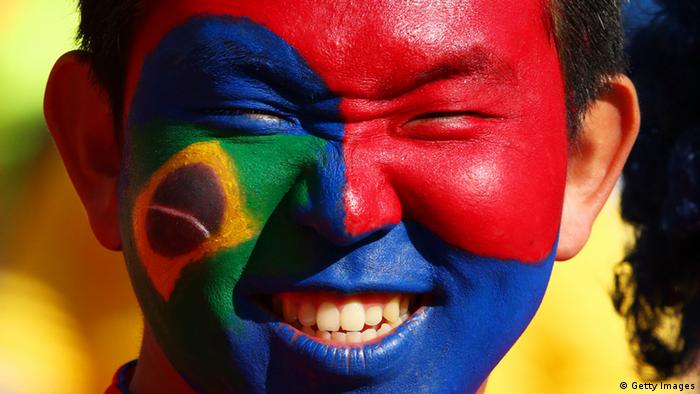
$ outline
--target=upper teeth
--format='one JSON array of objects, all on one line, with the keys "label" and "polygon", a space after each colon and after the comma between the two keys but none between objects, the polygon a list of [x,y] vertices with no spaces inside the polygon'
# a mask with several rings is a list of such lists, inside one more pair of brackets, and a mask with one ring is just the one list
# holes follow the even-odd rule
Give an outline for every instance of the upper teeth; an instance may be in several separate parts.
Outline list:
[{"label": "upper teeth", "polygon": [[410,301],[408,295],[390,295],[386,294],[356,295],[342,299],[329,294],[314,295],[299,293],[286,293],[278,296],[281,301],[282,314],[286,322],[294,325],[308,335],[335,343],[363,343],[385,335],[408,318],[408,306]]}]

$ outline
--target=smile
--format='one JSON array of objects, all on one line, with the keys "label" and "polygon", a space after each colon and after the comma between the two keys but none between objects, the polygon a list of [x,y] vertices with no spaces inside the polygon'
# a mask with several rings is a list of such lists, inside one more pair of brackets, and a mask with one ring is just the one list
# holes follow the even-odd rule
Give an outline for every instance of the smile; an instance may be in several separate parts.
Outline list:
[{"label": "smile", "polygon": [[252,299],[258,310],[264,313],[271,338],[271,351],[277,359],[312,368],[316,373],[329,376],[368,379],[372,379],[399,371],[403,361],[415,356],[415,344],[421,344],[427,335],[436,311],[432,292],[415,292],[393,291],[381,292],[375,291],[346,293],[330,290],[305,289],[253,295]]},{"label": "smile", "polygon": [[278,294],[273,299],[273,310],[281,319],[286,324],[315,340],[334,346],[371,343],[387,335],[404,322],[421,306],[415,294],[383,294],[373,293],[338,296],[332,293],[318,292],[295,292]]}]

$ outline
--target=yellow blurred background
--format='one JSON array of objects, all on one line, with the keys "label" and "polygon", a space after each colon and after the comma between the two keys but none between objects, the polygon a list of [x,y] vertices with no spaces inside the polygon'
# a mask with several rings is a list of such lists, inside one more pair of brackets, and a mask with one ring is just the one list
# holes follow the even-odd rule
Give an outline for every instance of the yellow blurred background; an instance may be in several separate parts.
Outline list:
[{"label": "yellow blurred background", "polygon": [[[72,188],[44,125],[41,105],[44,85],[51,67],[60,54],[75,47],[74,35],[78,20],[74,0],[1,0],[0,5],[0,393],[103,393],[117,367],[137,356],[142,321],[120,255],[103,250],[93,238],[84,212]],[[612,284],[612,266],[623,257],[624,246],[630,241],[630,230],[624,227],[618,216],[618,201],[616,195],[607,204],[595,225],[589,244],[575,260],[556,264],[549,289],[538,314],[524,335],[493,373],[487,388],[487,394],[514,393],[618,393],[620,382],[639,381],[626,342],[623,322],[614,312],[609,297]]]}]

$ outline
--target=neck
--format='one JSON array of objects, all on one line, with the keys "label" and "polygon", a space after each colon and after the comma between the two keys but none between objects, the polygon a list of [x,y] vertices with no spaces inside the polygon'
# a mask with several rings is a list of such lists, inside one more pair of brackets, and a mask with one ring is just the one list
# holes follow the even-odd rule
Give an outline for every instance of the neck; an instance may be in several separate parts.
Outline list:
[{"label": "neck", "polygon": [[129,389],[134,394],[168,393],[179,394],[189,394],[195,392],[187,383],[172,365],[165,355],[156,341],[148,325],[144,329],[144,333],[142,345],[138,361]]}]

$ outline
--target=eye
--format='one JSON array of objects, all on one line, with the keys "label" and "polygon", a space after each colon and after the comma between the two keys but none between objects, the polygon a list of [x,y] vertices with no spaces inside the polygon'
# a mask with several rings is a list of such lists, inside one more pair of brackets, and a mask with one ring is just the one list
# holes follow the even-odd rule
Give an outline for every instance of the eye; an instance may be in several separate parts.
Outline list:
[{"label": "eye", "polygon": [[264,113],[258,113],[253,112],[249,113],[245,113],[240,115],[247,116],[253,120],[269,122],[280,122],[285,121],[284,119],[278,116],[272,114]]},{"label": "eye", "polygon": [[241,117],[253,121],[272,123],[277,123],[290,122],[282,115],[271,111],[258,109],[238,108],[221,108],[207,111],[206,112],[210,115]]},{"label": "eye", "polygon": [[472,136],[478,126],[483,126],[498,119],[497,117],[482,113],[476,112],[465,111],[461,112],[438,112],[423,114],[413,118],[402,125],[397,131],[397,135],[409,138],[427,140],[457,140],[466,139]]},{"label": "eye", "polygon": [[269,135],[294,132],[299,130],[299,123],[295,118],[274,109],[262,108],[230,107],[199,110],[197,117],[197,124],[202,127],[224,133],[224,135],[238,135],[242,136],[251,135]]},{"label": "eye", "polygon": [[435,113],[431,113],[425,114],[415,117],[404,124],[403,128],[410,128],[422,125],[423,124],[431,122],[452,122],[464,120],[463,118],[471,116],[480,116],[474,113],[468,112],[437,112]]}]

